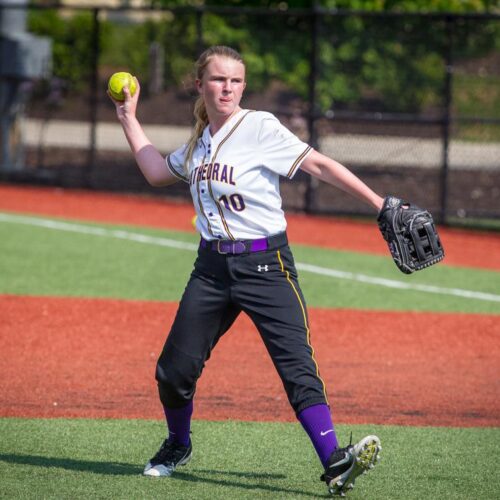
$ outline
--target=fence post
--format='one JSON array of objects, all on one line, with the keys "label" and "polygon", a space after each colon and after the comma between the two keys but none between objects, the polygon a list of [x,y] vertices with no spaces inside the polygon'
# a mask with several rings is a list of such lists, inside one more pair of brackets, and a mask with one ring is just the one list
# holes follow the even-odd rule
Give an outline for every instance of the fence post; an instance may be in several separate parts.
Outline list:
[{"label": "fence post", "polygon": [[204,49],[203,36],[203,10],[199,6],[196,10],[196,51],[197,49],[196,59],[200,56]]},{"label": "fence post", "polygon": [[149,82],[148,89],[150,95],[157,95],[161,93],[164,87],[164,48],[159,42],[153,41],[149,47]]},{"label": "fence post", "polygon": [[[316,121],[316,89],[318,61],[318,40],[319,18],[317,4],[317,0],[312,3],[311,26],[311,47],[310,62],[309,83],[308,96],[309,104],[307,120],[308,132],[309,137],[308,140],[309,145],[316,149],[318,148],[318,141],[315,123]],[[319,182],[317,178],[310,175],[307,178],[307,186],[305,194],[305,200],[304,207],[306,213],[314,213],[316,207],[315,200],[315,196]]]},{"label": "fence post", "polygon": [[442,156],[441,183],[441,191],[440,222],[446,225],[447,219],[448,178],[449,170],[449,152],[450,134],[451,112],[452,88],[453,62],[453,20],[450,16],[446,16],[445,27],[446,38],[445,57],[445,76],[443,112],[443,141]]},{"label": "fence post", "polygon": [[90,142],[88,154],[86,174],[84,174],[84,182],[87,187],[91,187],[91,174],[95,163],[96,153],[98,98],[99,86],[98,63],[100,47],[100,37],[99,8],[92,8],[93,16],[92,41],[91,39],[92,49],[92,72],[91,79],[89,116],[90,122]]}]

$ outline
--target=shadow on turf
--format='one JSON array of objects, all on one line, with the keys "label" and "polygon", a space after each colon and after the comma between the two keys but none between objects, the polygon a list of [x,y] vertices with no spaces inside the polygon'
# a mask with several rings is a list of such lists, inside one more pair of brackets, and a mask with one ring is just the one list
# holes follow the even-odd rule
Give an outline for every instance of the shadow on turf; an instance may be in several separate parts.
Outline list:
[{"label": "shadow on turf", "polygon": [[[244,490],[260,490],[277,493],[295,494],[307,497],[318,497],[317,493],[313,493],[309,491],[297,490],[254,482],[260,480],[282,480],[288,477],[282,474],[241,472],[237,471],[202,469],[194,469],[192,473],[175,471],[174,479],[190,482],[199,482],[234,488],[240,488]],[[89,472],[105,475],[142,475],[143,468],[134,464],[110,462],[101,462],[29,455],[5,454],[0,454],[0,461],[21,465],[44,467],[54,467],[72,471]],[[230,479],[218,479],[207,477],[207,475],[230,476]],[[252,480],[248,483],[239,481],[238,478]]]},{"label": "shadow on turf", "polygon": [[123,463],[90,461],[40,456],[8,454],[0,454],[0,461],[23,465],[27,465],[45,467],[55,467],[75,471],[81,471],[107,475],[138,475],[142,473],[143,468],[133,464]]},{"label": "shadow on turf", "polygon": [[[194,469],[192,473],[181,472],[177,469],[173,478],[180,480],[191,482],[203,482],[220,486],[225,486],[233,488],[240,488],[244,490],[262,490],[268,492],[300,495],[306,497],[318,498],[318,494],[310,491],[298,490],[290,488],[283,488],[278,486],[256,483],[255,480],[261,479],[265,480],[286,479],[287,476],[281,474],[261,473],[254,473],[233,471],[204,469]],[[239,481],[230,479],[226,480],[222,479],[216,479],[204,476],[197,475],[196,473],[203,474],[230,476],[237,478],[242,478],[254,480],[254,482],[243,483]]]}]

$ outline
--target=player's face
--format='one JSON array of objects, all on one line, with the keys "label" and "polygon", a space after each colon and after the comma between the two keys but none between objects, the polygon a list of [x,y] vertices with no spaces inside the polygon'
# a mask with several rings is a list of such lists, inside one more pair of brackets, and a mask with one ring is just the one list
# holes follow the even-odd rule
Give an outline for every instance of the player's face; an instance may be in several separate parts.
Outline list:
[{"label": "player's face", "polygon": [[245,79],[245,66],[240,62],[230,58],[222,56],[213,56],[205,69],[202,79],[196,81],[199,93],[203,96],[208,115],[210,120],[215,119],[227,118],[240,109],[239,106],[246,84]]}]

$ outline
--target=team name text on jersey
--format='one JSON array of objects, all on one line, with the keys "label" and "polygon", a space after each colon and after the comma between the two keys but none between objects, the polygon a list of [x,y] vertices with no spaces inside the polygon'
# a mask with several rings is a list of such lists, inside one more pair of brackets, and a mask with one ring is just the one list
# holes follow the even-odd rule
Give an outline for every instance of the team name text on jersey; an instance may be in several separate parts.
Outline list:
[{"label": "team name text on jersey", "polygon": [[198,183],[203,180],[209,180],[216,181],[232,185],[236,185],[233,178],[234,168],[233,166],[223,165],[217,163],[206,163],[195,168],[193,170],[190,175],[189,184],[192,185],[197,182]]}]

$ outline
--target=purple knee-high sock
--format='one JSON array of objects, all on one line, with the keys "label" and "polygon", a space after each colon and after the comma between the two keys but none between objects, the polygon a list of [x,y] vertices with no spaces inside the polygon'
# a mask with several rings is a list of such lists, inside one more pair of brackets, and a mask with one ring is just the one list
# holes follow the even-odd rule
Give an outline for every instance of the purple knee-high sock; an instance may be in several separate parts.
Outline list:
[{"label": "purple knee-high sock", "polygon": [[193,403],[191,400],[186,407],[180,408],[171,408],[163,407],[165,414],[169,433],[168,442],[175,442],[187,447],[190,442],[190,430],[191,418],[193,411]]},{"label": "purple knee-high sock", "polygon": [[330,412],[329,407],[325,404],[319,404],[306,408],[298,414],[298,418],[304,429],[310,438],[323,466],[325,466],[332,452],[338,448],[338,443]]}]

